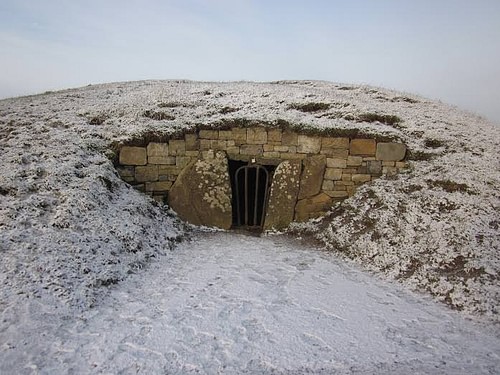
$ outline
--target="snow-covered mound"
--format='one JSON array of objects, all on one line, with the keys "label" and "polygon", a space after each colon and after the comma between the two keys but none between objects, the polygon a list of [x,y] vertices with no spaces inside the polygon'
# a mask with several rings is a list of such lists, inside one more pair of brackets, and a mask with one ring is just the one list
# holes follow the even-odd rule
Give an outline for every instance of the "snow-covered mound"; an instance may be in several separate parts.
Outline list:
[{"label": "snow-covered mound", "polygon": [[269,126],[287,126],[304,130],[327,129],[333,133],[363,134],[402,141],[408,145],[411,167],[407,173],[391,178],[381,178],[359,189],[355,196],[336,207],[325,220],[296,227],[310,230],[329,247],[373,269],[418,289],[427,291],[457,308],[498,320],[500,227],[500,129],[482,119],[446,105],[411,95],[370,87],[306,81],[265,83],[203,83],[184,81],[145,81],[101,85],[0,101],[0,261],[1,303],[18,294],[34,297],[49,293],[72,305],[87,306],[92,304],[105,286],[119,281],[142,266],[150,258],[167,251],[185,232],[172,213],[122,182],[113,168],[113,150],[117,143],[145,137],[160,137],[189,129],[254,123]]}]

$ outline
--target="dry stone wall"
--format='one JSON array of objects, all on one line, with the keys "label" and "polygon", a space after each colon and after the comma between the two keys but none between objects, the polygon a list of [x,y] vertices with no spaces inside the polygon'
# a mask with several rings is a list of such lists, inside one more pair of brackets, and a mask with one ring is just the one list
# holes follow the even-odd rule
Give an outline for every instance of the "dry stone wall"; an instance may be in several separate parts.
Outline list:
[{"label": "dry stone wall", "polygon": [[[228,181],[227,159],[252,162],[258,164],[279,166],[286,161],[277,171],[285,170],[287,165],[298,166],[299,171],[289,178],[284,175],[276,176],[276,181],[287,186],[271,186],[270,199],[264,227],[280,229],[289,224],[290,220],[303,221],[322,215],[335,203],[353,195],[357,187],[383,175],[393,175],[405,167],[406,146],[400,143],[390,142],[378,142],[374,139],[339,137],[314,136],[281,129],[267,129],[262,127],[244,128],[236,128],[221,130],[200,130],[195,133],[185,134],[182,139],[172,139],[165,143],[151,142],[144,147],[124,146],[120,149],[118,171],[121,177],[138,189],[150,195],[158,201],[167,201],[173,207],[177,206],[169,192],[186,190],[181,184],[189,184],[194,178],[177,179],[185,169],[200,160],[225,160],[222,168],[212,168],[222,174],[210,176],[212,181]],[[287,205],[287,219],[273,217],[273,211],[277,215],[281,215],[276,208],[281,204],[273,201],[273,195],[283,201],[283,194],[278,194],[278,189],[294,191]],[[227,194],[227,182],[222,186],[210,185],[213,192],[204,191],[204,183],[199,183],[200,189],[196,191],[196,186],[190,186],[189,196],[193,199],[203,199],[221,189]],[[217,213],[208,212],[207,216],[209,222],[196,222],[196,224],[220,226],[220,220],[209,221],[211,216],[216,217]],[[226,217],[224,226],[228,227]],[[220,155],[228,157],[220,159]]]}]

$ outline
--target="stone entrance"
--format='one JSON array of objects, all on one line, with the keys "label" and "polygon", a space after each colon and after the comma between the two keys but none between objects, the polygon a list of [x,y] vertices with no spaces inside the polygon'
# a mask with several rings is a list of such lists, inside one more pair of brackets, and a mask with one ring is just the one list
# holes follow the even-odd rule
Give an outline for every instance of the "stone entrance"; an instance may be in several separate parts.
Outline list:
[{"label": "stone entrance", "polygon": [[[174,138],[155,142],[135,140],[134,144],[120,146],[117,170],[123,179],[155,199],[167,203],[185,220],[193,224],[229,229],[233,227],[255,227],[267,230],[282,230],[294,221],[302,222],[322,215],[329,211],[333,205],[353,195],[357,187],[385,175],[393,175],[406,167],[406,146],[398,142],[365,138],[316,134],[303,134],[287,129],[267,128],[256,126],[247,128],[196,130],[191,133],[180,134]],[[238,178],[237,169],[253,164],[259,168],[242,168]]]},{"label": "stone entrance", "polygon": [[231,180],[233,198],[232,196],[233,227],[237,228],[254,229],[259,229],[263,228],[271,184],[275,166],[267,165],[261,165],[251,161],[249,163],[233,160],[229,160],[229,172]]}]

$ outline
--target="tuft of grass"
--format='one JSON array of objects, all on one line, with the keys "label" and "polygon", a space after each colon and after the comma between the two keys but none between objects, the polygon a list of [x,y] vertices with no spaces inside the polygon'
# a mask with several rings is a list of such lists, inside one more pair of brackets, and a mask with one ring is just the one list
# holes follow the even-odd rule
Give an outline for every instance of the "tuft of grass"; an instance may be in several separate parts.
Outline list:
[{"label": "tuft of grass", "polygon": [[183,106],[183,104],[176,102],[161,102],[156,105],[160,108],[174,108],[178,107]]},{"label": "tuft of grass", "polygon": [[432,159],[437,155],[435,154],[429,153],[421,151],[414,151],[408,150],[407,155],[407,160],[416,161],[428,161]]},{"label": "tuft of grass", "polygon": [[220,115],[221,114],[225,114],[235,112],[239,110],[236,108],[234,108],[226,106],[219,110]]},{"label": "tuft of grass", "polygon": [[110,180],[106,177],[102,176],[98,176],[98,178],[103,184],[109,192],[113,192],[113,190],[114,190],[112,181]]},{"label": "tuft of grass", "polygon": [[104,113],[99,113],[99,114],[87,116],[87,120],[90,125],[101,125],[110,117],[106,114]]},{"label": "tuft of grass", "polygon": [[[114,142],[109,147],[109,157],[115,165],[117,162],[117,155],[122,146],[137,146],[144,147],[150,142],[167,142],[172,139],[182,139],[186,133],[195,133],[201,130],[227,130],[234,128],[263,127],[270,129],[280,129],[284,131],[290,131],[305,135],[325,137],[368,138],[376,139],[377,142],[401,142],[401,139],[395,136],[378,134],[354,128],[343,128],[339,129],[331,128],[320,128],[312,127],[306,124],[295,124],[285,119],[279,119],[272,121],[267,121],[242,118],[222,118],[209,124],[205,123],[192,123],[189,129],[148,129],[142,132],[135,134],[127,140]],[[147,117],[151,116],[155,119],[160,119],[164,116],[157,117],[153,114],[159,112],[147,111]]]},{"label": "tuft of grass", "polygon": [[156,105],[160,108],[179,108],[177,107],[192,108],[196,106],[196,105],[192,103],[172,102],[160,102]]},{"label": "tuft of grass", "polygon": [[445,276],[456,276],[465,279],[474,279],[484,274],[485,270],[484,267],[475,268],[473,267],[468,267],[468,261],[470,260],[462,255],[459,255],[451,261],[447,262],[441,262],[438,270],[439,274]]},{"label": "tuft of grass", "polygon": [[315,112],[327,110],[331,107],[331,104],[327,103],[319,102],[311,102],[307,103],[295,103],[291,104],[288,108],[298,110],[304,112]]},{"label": "tuft of grass", "polygon": [[404,188],[404,192],[407,193],[411,193],[415,192],[420,191],[424,188],[420,185],[419,185],[412,184]]},{"label": "tuft of grass", "polygon": [[376,139],[377,142],[401,142],[401,139],[395,136],[378,134],[354,128],[343,128],[339,129],[331,128],[322,128],[312,127],[307,124],[295,124],[285,119],[279,119],[272,121],[260,121],[243,118],[231,118],[227,119],[221,119],[209,124],[199,124],[195,125],[197,129],[222,130],[227,130],[236,127],[240,128],[257,127],[263,127],[271,129],[279,128],[279,129],[292,131],[300,134],[313,136],[336,137],[359,138],[371,138]]},{"label": "tuft of grass", "polygon": [[159,111],[149,110],[147,110],[143,112],[143,116],[146,117],[151,118],[151,119],[160,121],[163,120],[175,120],[174,116],[165,112]]},{"label": "tuft of grass", "polygon": [[0,195],[5,196],[9,195],[11,192],[11,190],[7,188],[3,188],[5,187],[0,186]]},{"label": "tuft of grass", "polygon": [[403,96],[399,96],[391,99],[391,102],[404,102],[408,103],[413,104],[419,103],[419,101],[408,97]]},{"label": "tuft of grass", "polygon": [[444,189],[443,190],[450,193],[459,192],[474,195],[476,194],[468,185],[460,183],[457,183],[453,181],[449,180],[426,180],[426,183],[431,187]]},{"label": "tuft of grass", "polygon": [[409,261],[406,266],[406,269],[402,270],[396,278],[397,280],[406,279],[407,279],[414,275],[416,271],[420,269],[422,265],[422,263],[419,259],[412,257]]},{"label": "tuft of grass", "polygon": [[392,115],[384,115],[373,113],[365,113],[358,116],[358,122],[371,122],[369,123],[377,122],[384,123],[384,124],[392,126],[400,124],[402,121],[398,116]]},{"label": "tuft of grass", "polygon": [[425,147],[432,148],[434,149],[439,148],[445,146],[445,142],[435,139],[426,139],[424,142]]}]

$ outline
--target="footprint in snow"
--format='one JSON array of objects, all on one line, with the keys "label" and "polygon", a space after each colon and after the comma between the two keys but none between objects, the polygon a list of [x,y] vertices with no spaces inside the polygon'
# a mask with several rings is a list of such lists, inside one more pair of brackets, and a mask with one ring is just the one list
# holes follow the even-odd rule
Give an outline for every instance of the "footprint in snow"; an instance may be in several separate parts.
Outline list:
[{"label": "footprint in snow", "polygon": [[324,340],[317,336],[312,334],[306,333],[302,333],[300,337],[302,341],[306,344],[314,347],[315,349],[314,350],[328,351],[332,351],[332,349]]}]

